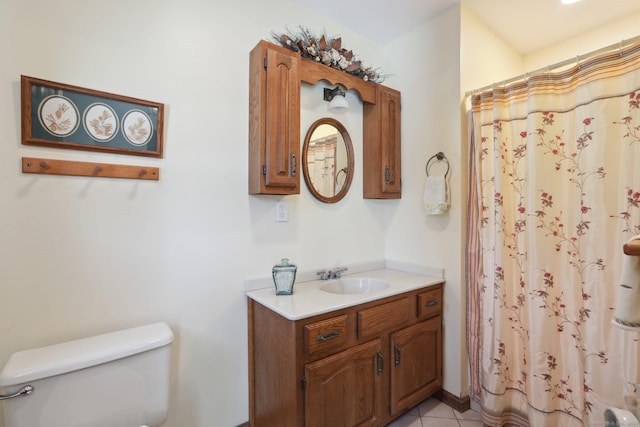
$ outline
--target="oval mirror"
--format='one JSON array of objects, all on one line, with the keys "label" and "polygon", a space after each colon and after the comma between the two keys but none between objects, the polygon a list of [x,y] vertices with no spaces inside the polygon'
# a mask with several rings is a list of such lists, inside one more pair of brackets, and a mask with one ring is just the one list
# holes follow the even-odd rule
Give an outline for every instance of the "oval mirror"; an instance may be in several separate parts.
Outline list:
[{"label": "oval mirror", "polygon": [[338,121],[329,117],[320,119],[313,123],[307,132],[303,146],[302,157],[304,177],[309,190],[316,199],[326,203],[334,203],[342,199],[347,193],[351,184],[354,172],[354,159],[352,143],[346,128]]}]

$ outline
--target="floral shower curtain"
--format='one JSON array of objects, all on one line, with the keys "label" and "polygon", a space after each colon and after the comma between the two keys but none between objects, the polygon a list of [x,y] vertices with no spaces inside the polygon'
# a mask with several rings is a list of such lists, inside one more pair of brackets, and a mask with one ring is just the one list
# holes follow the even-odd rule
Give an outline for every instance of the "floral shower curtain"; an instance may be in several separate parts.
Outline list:
[{"label": "floral shower curtain", "polygon": [[622,246],[631,236],[640,234],[640,44],[598,55],[566,69],[532,75],[522,81],[472,95],[469,132],[470,158],[469,237],[467,247],[468,312],[468,343],[471,372],[471,396],[481,405],[484,422],[490,425],[571,426],[604,425],[603,410],[608,405],[625,408],[624,396],[634,394],[640,379],[640,334],[619,329],[611,325],[622,266]]}]

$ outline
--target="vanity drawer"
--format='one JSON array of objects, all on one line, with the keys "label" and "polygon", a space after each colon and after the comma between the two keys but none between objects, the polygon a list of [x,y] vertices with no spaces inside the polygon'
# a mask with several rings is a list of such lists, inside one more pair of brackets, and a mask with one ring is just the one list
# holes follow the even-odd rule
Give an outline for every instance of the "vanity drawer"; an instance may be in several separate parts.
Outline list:
[{"label": "vanity drawer", "polygon": [[424,319],[436,316],[441,314],[442,306],[442,290],[441,286],[436,288],[419,294],[417,299],[418,303],[417,314],[419,319]]},{"label": "vanity drawer", "polygon": [[388,331],[394,328],[403,326],[409,322],[409,297],[401,299],[359,311],[358,314],[358,337],[359,339],[378,335],[385,331]]},{"label": "vanity drawer", "polygon": [[319,353],[327,353],[339,349],[345,345],[348,341],[347,328],[347,314],[308,324],[304,326],[304,345],[306,355],[313,355]]}]

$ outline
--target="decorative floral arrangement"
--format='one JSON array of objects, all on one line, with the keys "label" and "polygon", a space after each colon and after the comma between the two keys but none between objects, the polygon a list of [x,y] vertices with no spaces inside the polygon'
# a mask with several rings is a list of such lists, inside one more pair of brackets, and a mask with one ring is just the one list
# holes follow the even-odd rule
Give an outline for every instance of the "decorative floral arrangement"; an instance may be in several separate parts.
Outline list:
[{"label": "decorative floral arrangement", "polygon": [[323,34],[320,38],[316,37],[310,30],[301,26],[297,33],[287,30],[287,33],[280,34],[273,32],[271,34],[274,40],[286,48],[299,53],[303,57],[311,59],[315,61],[373,83],[381,83],[385,80],[386,76],[381,74],[379,70],[363,66],[361,61],[357,59],[353,52],[342,47],[342,41],[340,37],[337,38],[329,37]]}]

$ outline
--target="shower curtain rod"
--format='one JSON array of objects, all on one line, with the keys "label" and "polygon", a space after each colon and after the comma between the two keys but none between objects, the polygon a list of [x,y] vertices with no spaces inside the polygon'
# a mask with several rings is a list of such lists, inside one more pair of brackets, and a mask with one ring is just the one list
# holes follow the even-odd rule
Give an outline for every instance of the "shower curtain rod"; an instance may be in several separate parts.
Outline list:
[{"label": "shower curtain rod", "polygon": [[610,45],[582,55],[578,55],[574,58],[565,60],[548,66],[537,69],[533,71],[524,73],[515,77],[510,78],[499,83],[493,83],[482,87],[478,89],[471,90],[466,92],[464,96],[469,96],[475,93],[482,92],[498,85],[503,86],[518,81],[526,79],[528,76],[546,71],[547,72],[574,63],[579,64],[582,59],[590,58],[596,55],[617,49],[621,51],[626,47],[640,42],[640,36],[635,37],[627,40],[622,40],[618,43]]}]

